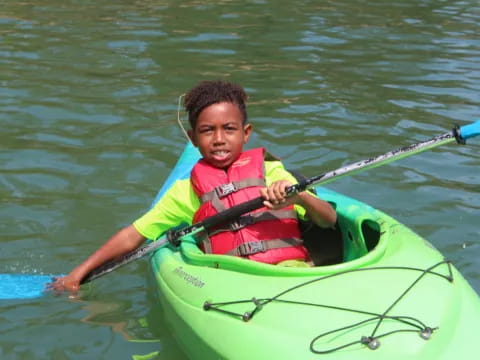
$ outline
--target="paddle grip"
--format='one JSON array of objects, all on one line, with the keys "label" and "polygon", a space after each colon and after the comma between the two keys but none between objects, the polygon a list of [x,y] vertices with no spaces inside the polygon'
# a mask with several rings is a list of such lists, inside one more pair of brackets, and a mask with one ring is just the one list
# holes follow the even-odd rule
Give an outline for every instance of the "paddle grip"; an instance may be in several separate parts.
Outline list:
[{"label": "paddle grip", "polygon": [[230,208],[206,219],[202,221],[204,228],[208,229],[215,226],[223,223],[228,222],[244,214],[262,207],[264,206],[263,203],[264,199],[262,197],[258,197]]},{"label": "paddle grip", "polygon": [[[240,216],[244,214],[260,208],[264,206],[264,201],[263,197],[258,197],[248,201],[234,206],[202,221],[202,225],[207,229],[223,223],[229,222]],[[297,184],[290,186],[286,188],[286,196],[288,197],[305,190],[307,186],[307,180],[302,180]]]},{"label": "paddle grip", "polygon": [[241,215],[259,208],[263,206],[263,197],[259,197],[237,205],[205,219],[200,222],[179,230],[168,231],[166,234],[168,241],[174,246],[180,246],[180,239],[184,236],[203,229],[208,229],[220,224],[232,221],[233,219],[237,218]]}]

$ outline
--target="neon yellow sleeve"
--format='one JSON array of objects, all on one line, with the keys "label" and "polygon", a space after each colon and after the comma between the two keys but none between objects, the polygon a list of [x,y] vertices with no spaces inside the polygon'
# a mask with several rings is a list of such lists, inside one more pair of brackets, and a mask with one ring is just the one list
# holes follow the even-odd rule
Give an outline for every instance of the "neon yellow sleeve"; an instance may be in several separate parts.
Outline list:
[{"label": "neon yellow sleeve", "polygon": [[[281,180],[287,180],[294,184],[299,183],[294,176],[284,168],[283,164],[279,161],[265,161],[265,174],[266,172],[265,178],[267,186],[270,186],[273,182]],[[295,210],[300,219],[306,219],[306,212],[304,208],[299,205],[294,205]],[[312,196],[316,196],[316,195],[308,191]]]},{"label": "neon yellow sleeve", "polygon": [[133,222],[133,226],[146,238],[156,240],[166,231],[171,228],[184,224],[191,225],[194,214],[200,205],[199,199],[194,192],[189,179],[177,180],[172,186],[162,197],[155,206],[138,219]]}]

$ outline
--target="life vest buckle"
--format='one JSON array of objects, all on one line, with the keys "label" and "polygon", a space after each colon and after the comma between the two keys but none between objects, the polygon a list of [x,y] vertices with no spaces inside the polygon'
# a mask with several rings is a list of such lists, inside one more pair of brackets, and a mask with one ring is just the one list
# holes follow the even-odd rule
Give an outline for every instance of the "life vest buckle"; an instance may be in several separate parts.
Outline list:
[{"label": "life vest buckle", "polygon": [[229,183],[220,185],[215,188],[216,193],[219,198],[222,198],[232,193],[237,191],[237,189],[234,183],[232,182]]},{"label": "life vest buckle", "polygon": [[233,221],[229,224],[229,230],[233,231],[237,231],[241,229],[254,223],[254,217],[250,215],[244,215]]},{"label": "life vest buckle", "polygon": [[246,256],[255,254],[260,252],[264,252],[267,250],[264,245],[263,241],[253,241],[255,242],[250,242],[241,244],[238,248],[238,251],[241,256]]}]

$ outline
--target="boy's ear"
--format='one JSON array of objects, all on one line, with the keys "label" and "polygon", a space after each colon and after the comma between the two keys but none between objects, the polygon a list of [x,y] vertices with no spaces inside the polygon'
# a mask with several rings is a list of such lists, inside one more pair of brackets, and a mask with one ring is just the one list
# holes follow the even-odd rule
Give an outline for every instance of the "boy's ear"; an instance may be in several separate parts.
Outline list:
[{"label": "boy's ear", "polygon": [[194,131],[192,129],[188,129],[190,130],[187,130],[187,134],[190,140],[195,147],[197,147],[197,145],[195,139]]},{"label": "boy's ear", "polygon": [[252,124],[246,124],[243,129],[244,131],[244,144],[246,144],[249,140],[249,138],[253,130],[253,128]]}]

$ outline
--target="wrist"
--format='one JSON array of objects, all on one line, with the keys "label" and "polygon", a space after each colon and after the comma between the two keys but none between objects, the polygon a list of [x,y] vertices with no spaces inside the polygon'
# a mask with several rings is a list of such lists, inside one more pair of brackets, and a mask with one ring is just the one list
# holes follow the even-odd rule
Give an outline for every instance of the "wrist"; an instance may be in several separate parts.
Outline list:
[{"label": "wrist", "polygon": [[295,201],[295,204],[299,205],[305,208],[306,204],[308,200],[307,196],[311,196],[307,194],[309,193],[303,192],[301,192],[296,195],[297,197],[297,201]]},{"label": "wrist", "polygon": [[88,271],[87,271],[82,267],[80,266],[72,270],[68,276],[72,281],[79,282],[79,284],[86,275],[87,275]]}]

